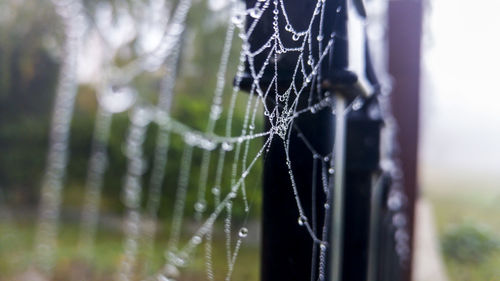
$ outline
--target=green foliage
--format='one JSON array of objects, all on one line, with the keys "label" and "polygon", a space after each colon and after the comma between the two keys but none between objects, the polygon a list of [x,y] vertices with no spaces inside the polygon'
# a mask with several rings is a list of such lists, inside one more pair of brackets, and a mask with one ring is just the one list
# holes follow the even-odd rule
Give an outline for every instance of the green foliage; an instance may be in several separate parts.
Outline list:
[{"label": "green foliage", "polygon": [[[8,0],[6,4],[0,2],[0,9],[8,9],[13,18],[0,24],[0,156],[0,186],[6,187],[9,202],[15,202],[17,206],[33,206],[39,196],[39,187],[45,166],[51,115],[55,90],[59,73],[58,46],[62,45],[61,25],[49,1],[16,1],[20,4],[11,4]],[[179,73],[181,74],[176,83],[172,112],[173,117],[197,130],[204,131],[216,82],[216,75],[223,45],[226,18],[206,14],[206,2],[195,3],[189,15],[190,28],[186,33]],[[83,85],[79,89],[72,122],[66,182],[63,200],[64,208],[77,209],[81,208],[97,104],[95,88],[90,85]],[[105,174],[101,211],[117,213],[122,211],[121,191],[127,163],[123,150],[129,124],[128,112],[113,115],[108,151],[110,161]],[[175,196],[180,160],[185,145],[180,136],[172,135],[171,139],[160,215],[167,218],[170,213]],[[160,82],[164,69],[157,72],[140,75],[132,83],[139,93],[140,103],[155,104]],[[187,214],[192,213],[197,194],[202,151],[195,148],[187,198]],[[257,215],[260,203],[260,176],[261,163],[257,162],[246,182],[247,193],[254,204],[251,215]],[[144,153],[150,169],[153,163],[158,126],[150,125],[144,146]],[[226,79],[224,107],[228,107],[232,79],[235,72],[239,46],[236,38]],[[244,95],[237,101],[231,134],[239,135],[248,96]],[[214,177],[217,157],[213,156],[211,162],[206,196],[211,196],[210,190],[214,185]],[[253,140],[249,152],[249,163],[262,144],[260,140]],[[224,174],[230,175],[234,155],[234,151],[227,154]],[[215,134],[225,135],[225,112],[215,128]],[[234,204],[234,218],[244,219],[243,204]],[[143,196],[147,194],[150,173],[149,169],[143,177]],[[223,191],[227,192],[230,187],[230,177],[223,178]],[[97,1],[89,0],[84,2],[90,14]],[[262,122],[258,119],[257,132],[262,128]]]},{"label": "green foliage", "polygon": [[486,260],[493,253],[498,250],[500,245],[498,239],[491,234],[488,230],[481,226],[471,223],[463,223],[448,230],[442,237],[442,247],[446,258],[462,263],[480,263]]},{"label": "green foliage", "polygon": [[[106,281],[113,280],[117,269],[123,257],[122,238],[119,230],[109,227],[100,229],[96,237],[94,253],[98,253],[86,258],[75,245],[78,240],[78,224],[62,223],[60,227],[60,235],[58,236],[56,258],[57,263],[54,269],[54,276],[52,280],[91,280]],[[0,280],[36,280],[32,278],[24,278],[34,258],[32,248],[34,230],[32,223],[7,223],[0,220]],[[259,245],[250,242],[243,244],[240,250],[233,274],[233,280],[244,281],[258,280],[259,270],[259,265],[257,261],[259,256]],[[216,280],[224,280],[227,270],[225,240],[224,232],[214,233],[213,242],[213,254],[215,276]],[[178,281],[202,280],[206,279],[205,263],[203,250],[198,250],[188,269],[183,269],[182,276]],[[152,259],[147,261],[151,263],[150,274],[158,270],[164,263],[164,247],[167,243],[164,235],[159,235]],[[147,262],[139,255],[138,264],[143,265]]]}]

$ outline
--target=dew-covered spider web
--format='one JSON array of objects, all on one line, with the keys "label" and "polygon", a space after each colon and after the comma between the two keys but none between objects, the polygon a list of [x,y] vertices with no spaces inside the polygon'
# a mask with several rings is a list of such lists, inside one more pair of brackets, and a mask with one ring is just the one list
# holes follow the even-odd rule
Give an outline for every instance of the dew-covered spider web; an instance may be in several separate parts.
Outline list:
[{"label": "dew-covered spider web", "polygon": [[[308,230],[313,248],[311,280],[325,280],[327,251],[331,250],[327,236],[329,223],[326,219],[331,209],[331,183],[335,177],[334,154],[317,150],[295,121],[305,114],[315,114],[326,109],[335,116],[335,93],[322,90],[322,73],[335,45],[336,35],[331,29],[336,23],[325,17],[326,9],[341,10],[336,7],[329,7],[328,0],[295,1],[277,0],[256,0],[244,2],[236,0],[177,1],[157,0],[103,1],[51,0],[62,23],[65,41],[60,47],[60,73],[54,107],[47,166],[42,185],[38,227],[35,238],[36,266],[44,275],[51,276],[56,264],[58,228],[61,215],[67,165],[71,163],[70,131],[76,100],[82,95],[96,95],[97,105],[81,209],[76,246],[85,258],[96,256],[94,246],[102,221],[102,195],[109,187],[104,179],[114,162],[110,149],[117,144],[127,164],[119,170],[124,181],[115,197],[121,197],[123,251],[114,275],[117,280],[197,280],[183,277],[191,269],[199,271],[205,280],[231,280],[238,269],[238,257],[247,240],[259,231],[250,225],[259,204],[262,163],[274,140],[281,142],[290,181],[289,193],[294,195],[298,227]],[[312,182],[310,186],[323,192],[325,200],[314,205],[324,206],[323,222],[304,210],[295,177],[291,136],[297,136],[310,151],[311,173],[321,175],[321,180]],[[398,166],[393,159],[394,126],[386,99],[387,85],[381,85],[378,97],[386,124],[383,142],[382,168],[395,176],[387,204],[395,212],[394,225],[405,231],[404,202]],[[373,35],[369,40],[383,41],[383,5],[378,2]],[[114,122],[120,118],[128,120],[121,142],[114,141]],[[407,233],[400,234],[397,247],[403,259],[408,257]],[[363,99],[357,98],[348,104],[343,114],[363,108]],[[382,57],[378,63],[381,81],[385,80]],[[152,261],[161,250],[161,263]],[[82,93],[82,84],[91,92]],[[217,238],[222,237],[223,243],[214,242]]]}]

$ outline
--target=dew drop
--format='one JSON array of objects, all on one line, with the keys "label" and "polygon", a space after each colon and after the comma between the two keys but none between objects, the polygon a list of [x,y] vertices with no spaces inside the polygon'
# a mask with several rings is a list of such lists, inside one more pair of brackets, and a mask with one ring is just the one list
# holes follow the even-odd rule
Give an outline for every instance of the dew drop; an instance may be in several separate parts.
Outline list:
[{"label": "dew drop", "polygon": [[261,10],[258,8],[254,8],[250,10],[250,16],[253,18],[259,18],[262,14],[262,10]]},{"label": "dew drop", "polygon": [[331,159],[327,156],[325,156],[323,159],[324,162],[327,162]]},{"label": "dew drop", "polygon": [[395,211],[399,210],[402,206],[403,205],[403,201],[402,196],[398,193],[394,193],[396,194],[391,194],[388,199],[387,204],[390,210]]},{"label": "dew drop", "polygon": [[138,126],[145,126],[150,122],[152,121],[152,113],[151,109],[147,106],[139,106],[135,107],[131,114],[130,118],[132,123]]},{"label": "dew drop", "polygon": [[220,118],[222,111],[222,107],[218,105],[213,105],[210,112],[210,117],[215,120],[218,120]]},{"label": "dew drop", "polygon": [[200,146],[201,148],[209,151],[213,150],[217,147],[217,143],[212,140],[208,139],[201,139],[200,142]]},{"label": "dew drop", "polygon": [[178,257],[174,259],[174,263],[178,266],[184,266],[186,262],[183,258],[179,257]]},{"label": "dew drop", "polygon": [[108,90],[104,91],[97,96],[99,104],[107,111],[111,113],[118,113],[123,112],[127,110],[135,103],[137,96],[137,92],[133,88],[127,87],[112,86]]},{"label": "dew drop", "polygon": [[292,37],[292,38],[294,41],[298,41],[300,39],[300,35],[298,34],[294,34]]},{"label": "dew drop", "polygon": [[[176,277],[180,274],[179,269],[175,266],[171,264],[167,264],[163,269],[164,273],[167,276],[171,278],[172,277]],[[174,279],[166,279],[170,281]]]},{"label": "dew drop", "polygon": [[227,142],[223,142],[222,147],[223,150],[226,151],[232,151],[234,147],[233,146],[231,143]]},{"label": "dew drop", "polygon": [[202,242],[202,238],[199,236],[195,236],[192,238],[192,242],[196,245],[200,244]]},{"label": "dew drop", "polygon": [[162,274],[160,274],[155,278],[159,281],[170,281],[172,280],[168,278]]},{"label": "dew drop", "polygon": [[232,17],[232,21],[235,25],[239,26],[243,24],[244,18],[242,14],[237,14]]},{"label": "dew drop", "polygon": [[358,110],[362,107],[363,103],[363,101],[359,99],[358,99],[354,101],[352,106],[353,110],[357,111]]},{"label": "dew drop", "polygon": [[302,226],[306,223],[307,223],[307,217],[303,216],[300,216],[298,219],[298,223],[301,227]]},{"label": "dew drop", "polygon": [[340,6],[338,6],[336,10],[337,13],[340,13],[342,11],[342,7]]},{"label": "dew drop", "polygon": [[324,37],[324,36],[320,34],[321,35],[319,35],[316,37],[317,41],[322,41]]},{"label": "dew drop", "polygon": [[285,26],[285,30],[289,32],[292,31],[293,28],[292,27],[290,24],[288,24]]},{"label": "dew drop", "polygon": [[243,238],[247,237],[248,233],[248,229],[246,227],[242,227],[239,232],[239,237]]},{"label": "dew drop", "polygon": [[393,224],[397,227],[402,227],[406,225],[407,221],[407,220],[404,214],[400,213],[393,215]]},{"label": "dew drop", "polygon": [[212,194],[217,195],[221,194],[220,193],[220,188],[218,187],[213,187],[211,191],[212,191]]},{"label": "dew drop", "polygon": [[194,208],[197,212],[203,212],[206,208],[206,202],[203,201],[199,201],[195,203]]},{"label": "dew drop", "polygon": [[329,174],[334,174],[335,171],[334,168],[329,168],[328,171]]}]

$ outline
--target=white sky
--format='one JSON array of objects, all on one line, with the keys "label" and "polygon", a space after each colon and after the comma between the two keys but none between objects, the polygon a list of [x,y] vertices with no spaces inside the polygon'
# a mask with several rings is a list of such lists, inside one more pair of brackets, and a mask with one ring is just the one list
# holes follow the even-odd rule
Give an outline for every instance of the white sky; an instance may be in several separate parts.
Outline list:
[{"label": "white sky", "polygon": [[500,84],[500,15],[500,0],[477,0],[473,1],[457,0],[431,0],[424,31],[423,57],[422,70],[423,77],[422,86],[421,164],[423,172],[451,172],[457,175],[473,176],[485,173],[500,180]]}]

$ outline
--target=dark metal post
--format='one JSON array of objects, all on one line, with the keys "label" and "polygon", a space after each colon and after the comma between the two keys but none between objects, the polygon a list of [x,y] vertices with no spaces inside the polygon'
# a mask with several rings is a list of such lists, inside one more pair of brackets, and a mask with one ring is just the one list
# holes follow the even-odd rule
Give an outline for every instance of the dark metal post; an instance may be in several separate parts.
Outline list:
[{"label": "dark metal post", "polygon": [[[283,140],[276,136],[273,140],[269,150],[265,157],[264,170],[262,235],[261,281],[289,280],[293,281],[318,280],[317,263],[313,264],[312,258],[318,260],[319,245],[314,243],[306,228],[298,224],[299,214],[293,192],[286,160]],[[378,168],[380,120],[374,120],[368,116],[368,109],[377,104],[369,100],[362,109],[351,113],[347,116],[345,190],[342,200],[345,204],[342,236],[344,237],[340,251],[341,281],[367,280],[370,203],[372,177]],[[322,186],[321,162],[325,159],[313,159],[311,152],[299,136],[297,128],[320,155],[327,155],[331,154],[334,141],[335,117],[329,107],[314,113],[305,113],[294,120],[290,137],[290,159],[298,194],[307,217],[314,217],[317,223],[315,229],[317,237],[321,237],[325,208],[323,203],[327,201]],[[346,100],[352,101],[352,92],[344,92],[358,81],[356,75],[347,70],[347,17],[346,0],[328,0],[325,4],[327,9],[324,25],[325,43],[334,29],[336,36],[334,50],[322,66],[322,95],[328,90],[332,94],[342,94]],[[279,57],[278,70],[278,88],[281,93],[290,85],[296,57]],[[272,13],[263,15],[254,36],[249,38],[250,47],[263,45],[272,33]],[[314,7],[310,1],[290,0],[287,4],[287,13],[294,15],[291,19],[298,19]],[[327,280],[332,280],[329,266],[332,251],[337,251],[330,246],[332,241],[328,241]],[[248,74],[241,83],[241,88],[250,91],[254,82]],[[268,72],[259,81],[264,85],[268,85],[274,73]],[[257,0],[246,0],[247,8],[253,7]],[[256,57],[254,62],[259,66],[264,58]],[[315,175],[313,171],[314,160],[318,166]],[[274,97],[270,97],[269,105],[273,107]],[[306,98],[298,103],[302,105],[308,104]],[[266,122],[266,130],[271,129],[271,125]],[[326,159],[325,165],[330,165],[330,161]],[[298,26],[306,24],[293,22]]]},{"label": "dark metal post", "polygon": [[[408,211],[409,217],[408,222],[410,238],[410,253],[412,253],[413,239],[414,206],[418,194],[417,175],[417,159],[419,116],[419,95],[420,73],[420,58],[423,8],[421,0],[389,1],[389,22],[388,26],[389,52],[389,72],[395,80],[391,97],[392,101],[393,112],[398,124],[398,140],[400,144],[399,155],[401,161],[404,180],[405,191],[408,197]],[[411,281],[411,270],[412,258],[410,254],[403,280]]]}]

